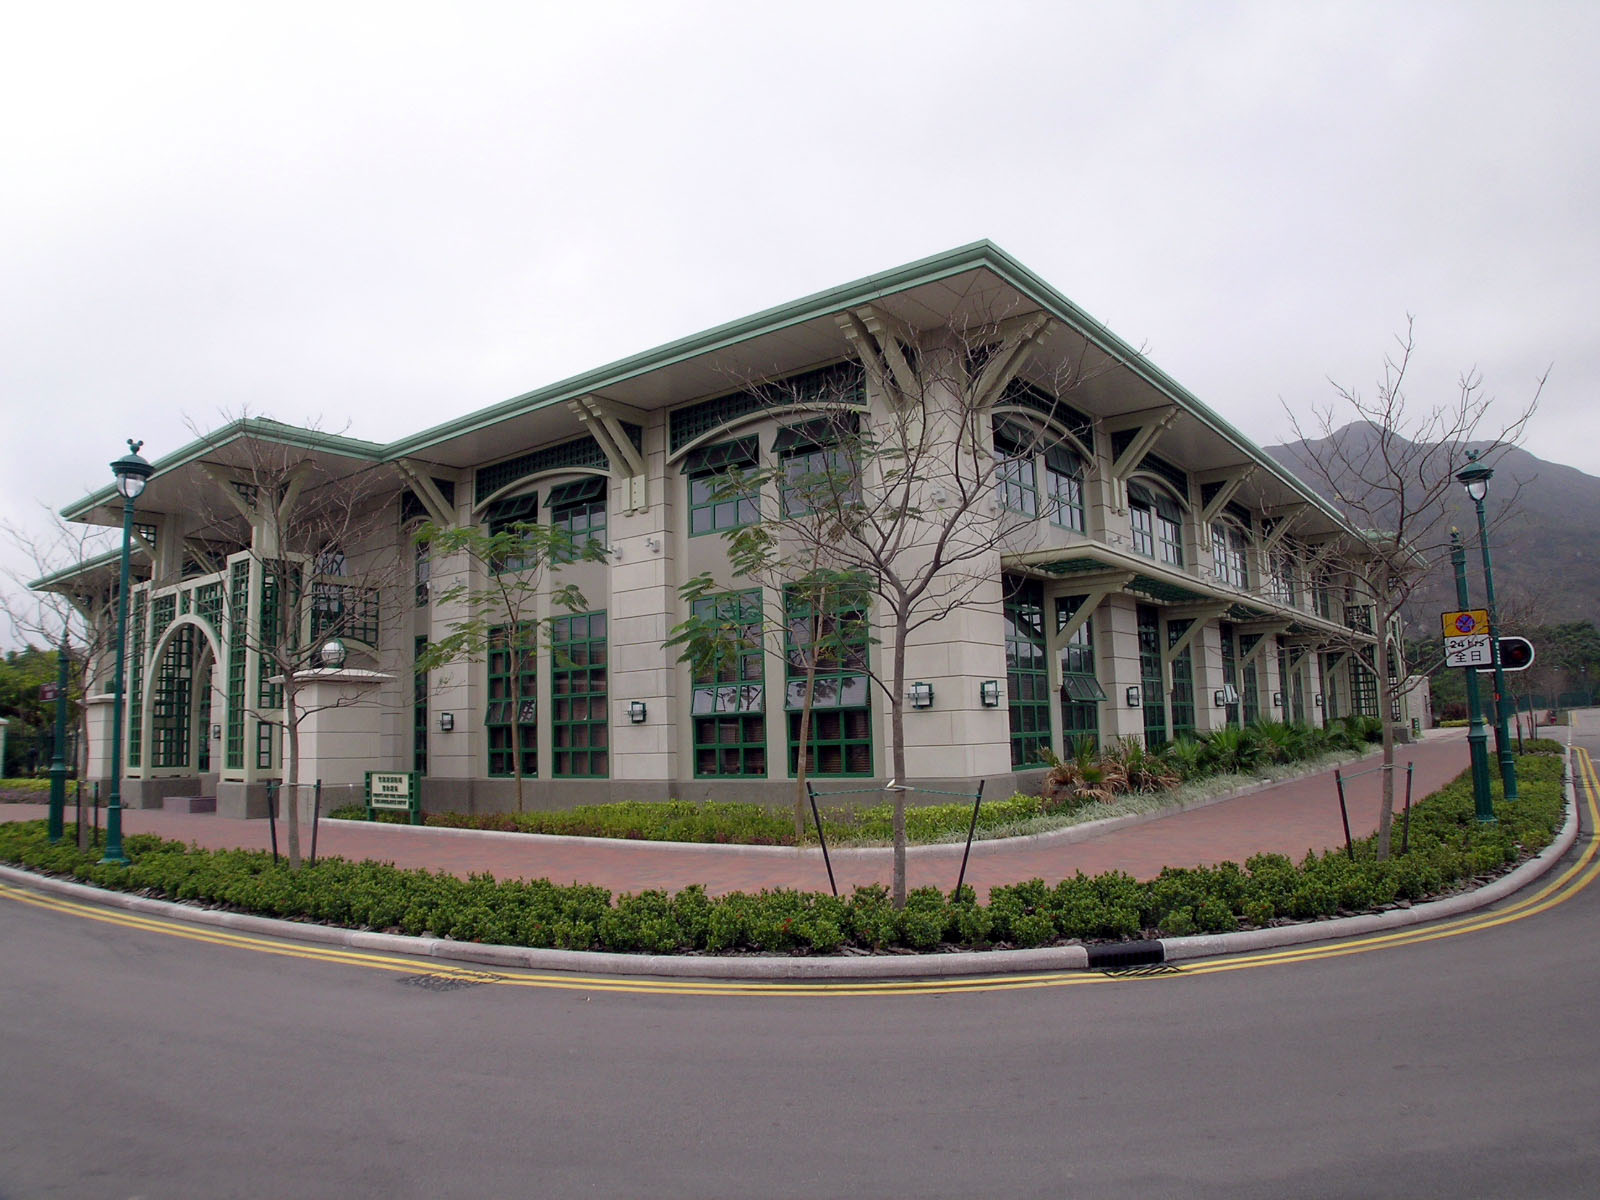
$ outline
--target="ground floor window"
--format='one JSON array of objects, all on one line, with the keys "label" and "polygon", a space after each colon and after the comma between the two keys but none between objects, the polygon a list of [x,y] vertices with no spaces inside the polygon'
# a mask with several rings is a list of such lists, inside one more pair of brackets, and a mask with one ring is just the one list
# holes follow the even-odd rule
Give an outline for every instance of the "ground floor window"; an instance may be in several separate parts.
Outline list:
[{"label": "ground floor window", "polygon": [[1235,633],[1232,626],[1224,624],[1220,628],[1220,654],[1224,687],[1224,708],[1226,724],[1234,726],[1240,724],[1239,677],[1236,655]]},{"label": "ground floor window", "polygon": [[[1196,726],[1193,662],[1193,647],[1192,642],[1173,658],[1170,665],[1171,677],[1171,735],[1173,739],[1194,739]],[[1167,622],[1167,643],[1170,650],[1187,633],[1192,623],[1188,620],[1176,620]]]},{"label": "ground floor window", "polygon": [[692,696],[694,768],[697,777],[763,777],[767,774],[762,599],[759,588],[704,598],[695,602],[695,616],[714,619],[731,643],[727,654],[695,675]]},{"label": "ground floor window", "polygon": [[552,775],[559,778],[603,778],[608,776],[608,733],[607,614],[602,611],[556,618],[551,624],[551,699]]},{"label": "ground floor window", "polygon": [[1050,743],[1049,689],[1045,639],[1043,587],[1040,581],[1016,577],[1005,577],[1003,610],[1009,705],[1011,762],[1013,767],[1045,766]]},{"label": "ground floor window", "polygon": [[[1097,678],[1093,638],[1094,617],[1088,617],[1078,627],[1061,649],[1061,709],[1063,740],[1062,755],[1073,755],[1086,742],[1098,750],[1100,705],[1107,698]],[[1058,635],[1078,615],[1078,611],[1087,596],[1061,597],[1056,602],[1056,627]]]},{"label": "ground floor window", "polygon": [[[427,774],[428,730],[428,678],[426,673],[413,670],[412,738],[413,770],[421,774]],[[414,637],[413,663],[422,656],[428,644],[426,637]]]},{"label": "ground floor window", "polygon": [[1141,686],[1144,730],[1146,746],[1153,749],[1163,746],[1169,740],[1166,721],[1166,703],[1159,612],[1153,606],[1139,605],[1137,609],[1137,628],[1140,657]]},{"label": "ground floor window", "polygon": [[515,627],[504,625],[491,628],[488,639],[488,703],[485,717],[488,746],[488,772],[490,776],[535,775],[537,771],[537,691],[536,658],[533,645],[534,627],[527,622]]},{"label": "ground floor window", "polygon": [[1261,721],[1261,710],[1259,680],[1259,656],[1252,658],[1251,654],[1259,643],[1261,635],[1242,635],[1239,645],[1240,656],[1247,660],[1242,668],[1241,702],[1243,723],[1249,724]]},{"label": "ground floor window", "polygon": [[800,727],[808,670],[814,667],[811,721],[806,739],[808,775],[870,776],[873,770],[869,681],[867,674],[869,629],[866,604],[855,600],[829,602],[819,615],[806,599],[791,593],[786,596],[786,678],[785,705],[788,718],[788,757],[791,774],[798,770],[801,738]]}]

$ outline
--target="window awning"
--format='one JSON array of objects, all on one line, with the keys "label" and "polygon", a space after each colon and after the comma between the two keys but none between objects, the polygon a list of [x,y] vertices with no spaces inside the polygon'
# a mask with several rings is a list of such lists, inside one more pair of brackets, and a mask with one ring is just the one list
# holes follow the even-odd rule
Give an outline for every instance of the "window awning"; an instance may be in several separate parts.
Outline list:
[{"label": "window awning", "polygon": [[732,468],[755,466],[759,460],[759,444],[756,434],[745,437],[698,448],[686,455],[682,468],[682,474],[701,474],[724,471]]},{"label": "window awning", "polygon": [[1098,702],[1107,700],[1106,694],[1094,676],[1084,674],[1070,673],[1064,675],[1061,689],[1063,699],[1078,702]]},{"label": "window awning", "polygon": [[546,500],[547,507],[553,510],[562,507],[591,502],[604,496],[609,482],[606,477],[589,477],[553,487]]},{"label": "window awning", "polygon": [[834,445],[843,438],[859,433],[859,414],[854,412],[815,418],[779,429],[774,444],[774,452],[780,454],[801,448],[813,448]]},{"label": "window awning", "polygon": [[484,521],[491,526],[504,526],[519,522],[533,522],[537,520],[538,500],[537,492],[533,492],[496,501],[488,506],[484,514]]}]

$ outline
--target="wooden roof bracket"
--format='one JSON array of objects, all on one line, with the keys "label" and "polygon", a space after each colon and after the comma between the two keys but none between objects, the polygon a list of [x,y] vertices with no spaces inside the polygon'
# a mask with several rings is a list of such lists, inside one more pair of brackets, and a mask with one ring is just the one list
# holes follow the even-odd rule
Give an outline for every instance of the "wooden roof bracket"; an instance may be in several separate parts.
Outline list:
[{"label": "wooden roof bracket", "polygon": [[427,470],[411,459],[399,459],[396,464],[427,512],[430,520],[442,529],[455,525],[455,517],[452,507],[445,499]]},{"label": "wooden roof bracket", "polygon": [[623,509],[628,512],[645,511],[648,507],[647,474],[644,454],[635,447],[622,426],[619,408],[615,403],[594,395],[584,395],[569,402],[569,407],[605,451],[612,474],[623,482]]}]

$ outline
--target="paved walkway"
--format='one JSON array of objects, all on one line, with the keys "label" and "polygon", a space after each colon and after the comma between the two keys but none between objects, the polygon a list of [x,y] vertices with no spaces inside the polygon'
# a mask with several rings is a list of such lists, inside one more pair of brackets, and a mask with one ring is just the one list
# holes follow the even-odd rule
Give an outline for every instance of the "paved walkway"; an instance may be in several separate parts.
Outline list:
[{"label": "paved walkway", "polygon": [[[618,892],[704,883],[711,893],[784,887],[825,891],[828,877],[816,849],[685,845],[636,841],[483,834],[349,822],[328,822],[319,834],[319,854],[390,861],[402,867],[449,871],[459,875],[487,871],[498,877],[594,883]],[[993,886],[1038,877],[1053,882],[1081,870],[1089,875],[1118,868],[1142,879],[1156,875],[1164,867],[1241,862],[1258,852],[1277,852],[1298,859],[1308,850],[1342,845],[1343,833],[1332,770],[1116,829],[974,843],[967,879],[982,896]],[[124,813],[124,834],[147,832],[212,848],[269,847],[268,822],[132,809]],[[1418,800],[1456,776],[1469,765],[1464,730],[1439,731],[1419,744],[1397,747],[1398,764],[1415,763],[1414,795]],[[909,886],[933,885],[947,892],[955,884],[962,846],[912,847],[908,861]],[[832,863],[842,892],[857,884],[890,881],[889,850],[835,850]],[[1381,773],[1371,772],[1347,785],[1353,836],[1360,838],[1377,828]],[[0,804],[0,821],[43,818],[43,804]],[[1346,774],[1378,764],[1376,754],[1346,768]],[[1403,799],[1403,773],[1397,789],[1397,811]]]}]

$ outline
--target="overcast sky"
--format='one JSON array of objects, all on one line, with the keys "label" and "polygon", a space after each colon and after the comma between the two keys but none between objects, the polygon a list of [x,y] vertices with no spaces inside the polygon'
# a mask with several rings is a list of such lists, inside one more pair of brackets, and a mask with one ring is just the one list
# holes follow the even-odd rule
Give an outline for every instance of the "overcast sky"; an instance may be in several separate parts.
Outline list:
[{"label": "overcast sky", "polygon": [[[0,520],[42,530],[44,514],[110,482],[107,464],[138,436],[152,461],[240,410],[383,442],[726,320],[985,237],[1000,245],[1122,336],[1259,443],[1284,440],[1286,413],[1332,399],[1329,378],[1370,391],[1395,336],[1415,314],[1414,404],[1448,400],[1462,371],[1474,368],[1509,410],[1553,367],[1527,448],[1594,473],[1600,432],[1600,142],[1593,56],[1600,43],[1600,7],[1592,3],[930,3],[364,4],[35,4],[10,7],[0,48],[0,396]],[[27,568],[8,547],[0,566]]]}]

